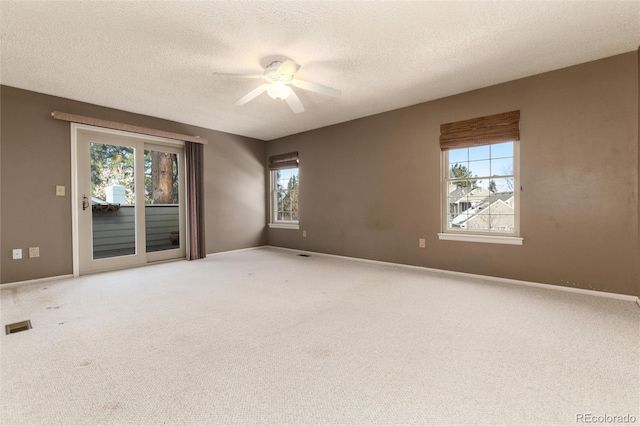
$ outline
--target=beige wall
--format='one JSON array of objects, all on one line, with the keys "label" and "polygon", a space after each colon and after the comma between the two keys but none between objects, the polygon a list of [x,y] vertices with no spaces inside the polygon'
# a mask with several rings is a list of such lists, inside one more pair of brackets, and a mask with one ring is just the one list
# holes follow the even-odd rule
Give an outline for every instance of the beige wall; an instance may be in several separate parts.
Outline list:
[{"label": "beige wall", "polygon": [[[638,52],[629,53],[300,134],[268,142],[267,156],[297,150],[300,157],[300,230],[268,229],[268,242],[272,245],[371,259],[580,288],[634,295],[638,293]],[[439,241],[437,237],[440,227],[440,170],[439,125],[444,123],[509,111],[521,110],[521,234],[524,238],[524,246]],[[418,249],[418,238],[426,238],[426,249]]]},{"label": "beige wall", "polygon": [[[50,112],[55,110],[174,132],[201,136],[209,141],[205,148],[206,244],[208,253],[258,246],[266,244],[264,197],[264,174],[265,142],[168,121],[8,87],[2,85],[0,89],[1,101],[1,162],[0,283],[6,283],[68,274],[72,273],[71,210],[70,188],[71,180],[70,123],[51,119]],[[11,250],[19,247],[28,252],[29,246],[40,246],[40,258],[11,260]],[[66,185],[67,197],[55,197],[55,185]]]},{"label": "beige wall", "polygon": [[[208,253],[268,244],[336,254],[640,296],[639,249],[638,169],[640,162],[638,125],[640,118],[638,51],[446,98],[269,142],[266,148],[264,142],[220,132],[2,86],[0,106],[0,283],[71,274],[70,148],[68,123],[51,119],[50,111],[57,110],[175,132],[199,135],[210,140],[205,150],[206,225]],[[521,109],[521,160],[522,186],[521,235],[526,239],[522,247],[437,240],[440,219],[438,134],[442,123],[512,110]],[[294,150],[301,152],[301,231],[270,229],[265,236],[265,156]],[[41,248],[41,258],[11,261],[11,248]],[[55,197],[54,188],[59,184],[67,186],[67,197]],[[427,249],[418,249],[417,239],[427,238]]]}]

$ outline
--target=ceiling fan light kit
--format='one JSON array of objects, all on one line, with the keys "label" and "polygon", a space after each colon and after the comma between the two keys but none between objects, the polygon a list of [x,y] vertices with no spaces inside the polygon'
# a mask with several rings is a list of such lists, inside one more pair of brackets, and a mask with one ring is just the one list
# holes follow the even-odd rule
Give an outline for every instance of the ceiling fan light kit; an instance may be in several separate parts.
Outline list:
[{"label": "ceiling fan light kit", "polygon": [[267,94],[272,98],[276,100],[283,100],[287,98],[291,94],[292,90],[289,86],[287,86],[285,82],[279,81],[273,81],[267,89]]},{"label": "ceiling fan light kit", "polygon": [[284,100],[294,113],[299,113],[304,111],[304,107],[290,85],[297,87],[304,90],[336,97],[341,96],[341,91],[337,89],[293,78],[294,74],[300,69],[300,65],[290,60],[284,61],[274,61],[266,67],[262,75],[254,75],[232,74],[221,73],[220,75],[226,75],[234,77],[256,79],[263,79],[267,82],[259,86],[237,100],[234,104],[239,106],[247,103],[266,91],[269,96],[275,100]]}]

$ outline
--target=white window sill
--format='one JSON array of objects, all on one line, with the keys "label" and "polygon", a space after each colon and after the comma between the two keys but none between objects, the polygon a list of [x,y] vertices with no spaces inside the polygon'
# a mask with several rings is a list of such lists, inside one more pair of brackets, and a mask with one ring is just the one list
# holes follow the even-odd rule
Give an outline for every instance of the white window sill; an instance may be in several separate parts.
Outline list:
[{"label": "white window sill", "polygon": [[268,226],[269,228],[284,229],[299,229],[299,224],[297,223],[269,223]]},{"label": "white window sill", "polygon": [[523,237],[518,237],[491,235],[482,235],[450,233],[437,233],[440,240],[460,241],[469,242],[491,243],[496,244],[523,245]]}]

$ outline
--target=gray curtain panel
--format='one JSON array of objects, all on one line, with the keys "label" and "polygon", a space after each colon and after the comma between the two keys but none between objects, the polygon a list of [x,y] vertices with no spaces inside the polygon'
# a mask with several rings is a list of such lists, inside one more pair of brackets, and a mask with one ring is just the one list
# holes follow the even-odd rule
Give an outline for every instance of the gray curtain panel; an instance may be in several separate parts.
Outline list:
[{"label": "gray curtain panel", "polygon": [[185,147],[187,180],[186,184],[187,188],[188,234],[189,240],[187,254],[187,260],[194,260],[206,257],[204,214],[204,186],[203,171],[204,163],[203,159],[204,153],[204,145],[199,143],[186,142]]}]

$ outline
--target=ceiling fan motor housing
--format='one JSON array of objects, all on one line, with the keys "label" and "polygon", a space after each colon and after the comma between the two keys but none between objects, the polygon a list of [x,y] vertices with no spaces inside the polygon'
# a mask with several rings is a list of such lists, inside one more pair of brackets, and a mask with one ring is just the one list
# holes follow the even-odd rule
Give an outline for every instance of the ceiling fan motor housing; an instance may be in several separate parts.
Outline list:
[{"label": "ceiling fan motor housing", "polygon": [[278,72],[280,68],[283,63],[282,61],[274,61],[266,67],[264,73],[264,78],[271,82],[281,81],[286,83],[291,81],[293,74]]},{"label": "ceiling fan motor housing", "polygon": [[280,66],[282,65],[282,61],[272,61],[265,69],[264,74],[265,76],[270,75],[277,75],[277,71]]}]

